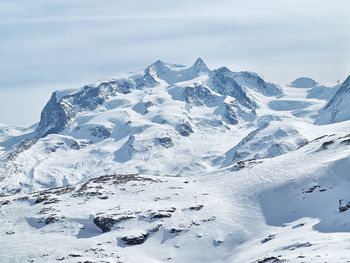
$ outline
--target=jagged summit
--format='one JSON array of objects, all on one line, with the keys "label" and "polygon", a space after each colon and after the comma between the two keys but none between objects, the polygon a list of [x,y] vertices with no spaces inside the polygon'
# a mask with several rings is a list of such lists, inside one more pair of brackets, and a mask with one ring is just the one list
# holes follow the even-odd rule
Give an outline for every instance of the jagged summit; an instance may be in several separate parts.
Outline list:
[{"label": "jagged summit", "polygon": [[188,67],[182,65],[174,64],[167,63],[160,60],[158,60],[152,64],[145,70],[145,74],[150,76],[156,81],[157,77],[160,81],[164,81],[169,84],[190,80],[198,77],[203,74],[207,74],[210,70],[209,69],[201,58],[198,58],[192,66]]},{"label": "jagged summit", "polygon": [[194,63],[191,67],[193,70],[199,73],[200,72],[208,72],[210,71],[206,64],[202,59],[200,56]]}]

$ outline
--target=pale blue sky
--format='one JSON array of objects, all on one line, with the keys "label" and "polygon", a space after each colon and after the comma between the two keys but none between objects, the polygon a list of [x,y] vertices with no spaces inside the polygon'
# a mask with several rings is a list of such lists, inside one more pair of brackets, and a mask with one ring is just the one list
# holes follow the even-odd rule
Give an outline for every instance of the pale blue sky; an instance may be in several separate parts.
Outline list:
[{"label": "pale blue sky", "polygon": [[350,0],[257,0],[253,1],[243,0],[220,1],[192,0],[169,1],[163,0],[125,1],[103,0],[0,0],[0,123],[29,125],[38,121],[41,109],[54,89],[74,88],[101,78],[117,75],[124,72],[141,70],[157,59],[175,63],[190,64],[200,55],[211,68],[227,64],[232,70],[247,70],[254,71],[262,75],[268,80],[284,84],[300,76],[310,76],[322,83],[345,79],[350,72]]}]

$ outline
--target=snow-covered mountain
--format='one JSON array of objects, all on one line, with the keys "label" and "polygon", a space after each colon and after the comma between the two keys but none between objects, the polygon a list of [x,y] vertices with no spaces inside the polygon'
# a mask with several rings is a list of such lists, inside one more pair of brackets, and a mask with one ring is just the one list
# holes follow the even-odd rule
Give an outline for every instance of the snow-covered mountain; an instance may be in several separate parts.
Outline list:
[{"label": "snow-covered mountain", "polygon": [[[77,183],[95,172],[123,170],[131,173],[166,174],[173,175],[190,174],[205,170],[213,165],[214,159],[221,156],[224,150],[216,137],[221,137],[223,144],[243,127],[257,119],[256,109],[262,108],[256,96],[269,99],[282,95],[281,87],[265,81],[255,73],[241,72],[232,72],[226,66],[211,71],[200,58],[190,67],[156,61],[140,74],[132,74],[126,77],[106,80],[85,86],[79,90],[55,91],[42,111],[40,120],[35,131],[28,133],[25,141],[19,140],[17,145],[11,143],[8,153],[3,155],[4,164],[0,170],[3,175],[3,188],[5,192],[15,192],[19,190],[30,191],[50,187]],[[68,166],[62,164],[66,158],[72,160]],[[76,172],[78,166],[87,167]],[[207,143],[199,147],[200,142]],[[247,132],[254,128],[246,128]]]},{"label": "snow-covered mountain", "polygon": [[320,116],[318,117],[316,121],[318,124],[322,124],[338,122],[344,121],[350,119],[350,112],[349,108],[350,98],[350,75],[342,84],[332,98],[327,104],[320,112]]},{"label": "snow-covered mountain", "polygon": [[[200,57],[192,66],[175,65],[158,60],[142,72],[97,82],[78,89],[54,92],[42,111],[39,122],[28,129],[0,125],[0,241],[0,262],[140,262],[232,262],[261,262],[345,262],[349,259],[346,254],[349,225],[350,201],[348,176],[350,145],[350,121],[339,122],[339,116],[346,116],[347,79],[330,102],[324,94],[326,87],[302,78],[283,88],[250,71],[235,72],[225,67],[210,70]],[[341,115],[329,120],[329,125],[318,125],[320,114],[336,108]]]},{"label": "snow-covered mountain", "polygon": [[296,79],[289,84],[290,87],[301,88],[311,88],[317,85],[318,83],[314,80],[310,78],[306,77],[301,77]]}]

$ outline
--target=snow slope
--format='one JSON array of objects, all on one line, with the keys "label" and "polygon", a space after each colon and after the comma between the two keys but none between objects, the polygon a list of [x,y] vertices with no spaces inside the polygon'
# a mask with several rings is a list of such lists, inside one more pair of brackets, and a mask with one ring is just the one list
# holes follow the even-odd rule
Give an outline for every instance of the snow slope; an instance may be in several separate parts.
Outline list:
[{"label": "snow slope", "polygon": [[[211,262],[265,263],[278,262],[350,262],[348,249],[350,204],[349,185],[350,121],[336,122],[318,126],[315,122],[327,105],[342,105],[322,96],[309,96],[314,87],[281,87],[263,80],[258,74],[247,72],[234,72],[225,67],[210,70],[200,58],[190,67],[157,61],[142,72],[87,85],[77,90],[59,91],[54,93],[42,112],[40,122],[28,129],[14,128],[4,125],[0,126],[0,244],[0,262],[141,262]],[[344,83],[337,93],[345,94]]]}]

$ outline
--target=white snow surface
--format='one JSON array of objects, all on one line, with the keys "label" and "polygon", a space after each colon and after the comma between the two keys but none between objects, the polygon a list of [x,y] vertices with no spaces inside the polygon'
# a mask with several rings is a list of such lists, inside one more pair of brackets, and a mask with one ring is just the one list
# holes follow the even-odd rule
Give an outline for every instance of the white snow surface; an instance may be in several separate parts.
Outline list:
[{"label": "white snow surface", "polygon": [[[63,100],[76,111],[61,131],[37,138],[37,124],[28,129],[0,124],[0,262],[235,262],[239,263],[262,262],[350,262],[349,242],[350,220],[350,120],[320,125],[314,123],[326,105],[328,98],[321,96],[310,96],[310,88],[281,87],[267,82],[256,81],[257,74],[244,72],[230,74],[246,95],[222,94],[213,81],[215,70],[209,70],[199,58],[190,68],[158,61],[146,69],[147,85],[108,97],[98,107],[88,110],[74,105],[71,96],[84,89],[56,92],[57,103]],[[122,77],[131,83],[139,78],[140,74]],[[224,79],[225,87],[229,92],[229,79]],[[227,116],[228,109],[235,121]]]}]

